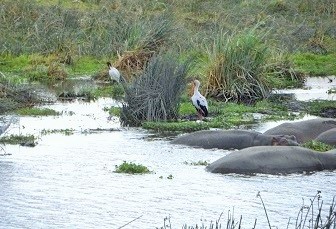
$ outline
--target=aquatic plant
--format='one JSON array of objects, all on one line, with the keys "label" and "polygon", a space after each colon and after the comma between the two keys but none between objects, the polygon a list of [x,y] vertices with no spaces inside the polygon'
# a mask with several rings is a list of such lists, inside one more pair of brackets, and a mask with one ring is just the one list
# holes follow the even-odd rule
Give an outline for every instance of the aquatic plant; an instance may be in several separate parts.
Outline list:
[{"label": "aquatic plant", "polygon": [[7,144],[18,145],[16,144],[27,146],[33,146],[36,144],[37,138],[33,135],[12,135],[8,136],[2,136],[0,139],[0,144]]},{"label": "aquatic plant", "polygon": [[43,129],[41,132],[42,135],[52,134],[59,133],[63,134],[68,136],[74,134],[74,131],[76,130],[72,129]]},{"label": "aquatic plant", "polygon": [[116,165],[115,168],[116,169],[115,172],[120,173],[137,174],[151,173],[150,172],[150,170],[145,166],[140,164],[136,164],[131,162],[128,162],[124,161],[120,166]]},{"label": "aquatic plant", "polygon": [[303,147],[311,149],[316,151],[323,152],[328,151],[334,149],[335,149],[335,147],[331,145],[318,141],[314,140],[309,140],[311,141],[308,141],[302,144]]},{"label": "aquatic plant", "polygon": [[200,160],[197,162],[189,162],[185,161],[184,164],[188,165],[199,166],[205,166],[209,165],[209,162],[204,160],[205,161]]},{"label": "aquatic plant", "polygon": [[121,123],[125,126],[138,126],[145,121],[173,120],[178,118],[178,114],[180,98],[186,84],[186,76],[191,65],[191,61],[189,60],[179,64],[177,57],[171,54],[165,54],[167,55],[154,56],[149,62],[142,73],[129,85],[125,85],[125,95],[123,107],[121,113]]}]

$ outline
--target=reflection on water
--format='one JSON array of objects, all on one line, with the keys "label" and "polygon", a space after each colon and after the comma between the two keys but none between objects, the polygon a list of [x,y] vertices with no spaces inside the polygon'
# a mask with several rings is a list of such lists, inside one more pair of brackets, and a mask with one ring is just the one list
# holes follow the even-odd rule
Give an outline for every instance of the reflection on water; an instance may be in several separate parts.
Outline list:
[{"label": "reflection on water", "polygon": [[[214,161],[230,152],[220,150],[211,150],[197,149],[170,144],[167,138],[161,139],[156,136],[149,138],[149,132],[136,129],[121,129],[117,118],[108,119],[108,114],[103,111],[103,107],[120,106],[115,100],[101,99],[92,103],[79,102],[59,103],[48,106],[64,114],[57,117],[21,117],[16,124],[12,126],[7,134],[19,132],[25,134],[32,133],[40,136],[39,144],[34,148],[6,145],[4,150],[12,155],[0,157],[0,228],[117,228],[138,217],[138,219],[125,228],[153,228],[163,226],[163,219],[170,215],[173,228],[181,228],[183,224],[193,225],[203,223],[207,226],[211,220],[217,220],[221,213],[234,209],[236,220],[243,214],[243,228],[251,228],[257,218],[257,228],[267,228],[267,222],[262,205],[256,195],[260,190],[272,225],[281,228],[286,228],[289,216],[293,225],[303,199],[307,201],[321,189],[325,206],[330,203],[335,192],[336,180],[334,172],[321,172],[310,175],[271,176],[267,175],[245,176],[212,174],[205,171],[203,166],[188,166],[183,162]],[[144,175],[128,175],[114,173],[115,165],[121,164],[124,160],[145,165],[154,173]],[[74,129],[74,135],[67,136],[60,134],[40,135],[42,129]],[[120,128],[122,131],[102,132],[87,134],[83,129]],[[226,217],[222,217],[222,224],[225,225]],[[174,179],[167,179],[170,175]]]},{"label": "reflection on water", "polygon": [[296,99],[300,101],[307,101],[316,99],[323,100],[336,100],[336,93],[329,93],[327,92],[331,89],[336,89],[336,76],[331,76],[327,77],[309,77],[306,79],[305,86],[303,89],[294,89],[278,90],[274,92],[277,93],[291,93],[295,94]]}]

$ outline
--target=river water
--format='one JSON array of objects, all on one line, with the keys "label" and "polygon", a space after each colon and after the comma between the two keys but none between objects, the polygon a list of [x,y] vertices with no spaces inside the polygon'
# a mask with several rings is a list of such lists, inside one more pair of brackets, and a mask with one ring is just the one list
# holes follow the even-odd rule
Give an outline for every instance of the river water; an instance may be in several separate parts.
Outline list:
[{"label": "river water", "polygon": [[[213,174],[205,171],[204,166],[189,165],[193,162],[204,161],[212,162],[229,153],[226,151],[197,149],[169,144],[169,138],[159,138],[151,133],[140,129],[128,128],[121,128],[117,118],[109,118],[102,108],[121,105],[110,99],[100,99],[91,103],[80,101],[57,103],[46,107],[61,111],[62,115],[54,117],[18,117],[15,123],[10,128],[7,134],[33,134],[39,136],[37,147],[28,147],[5,145],[4,149],[7,155],[0,156],[0,228],[120,228],[151,228],[162,227],[165,216],[170,218],[172,228],[181,228],[185,223],[189,226],[202,225],[209,226],[210,222],[217,220],[222,212],[220,223],[225,227],[228,211],[233,212],[237,222],[242,214],[242,228],[252,228],[257,218],[256,228],[267,228],[267,221],[261,201],[256,195],[260,191],[272,226],[285,229],[290,218],[290,228],[294,228],[295,218],[303,203],[308,204],[318,190],[322,191],[323,204],[327,208],[336,192],[336,183],[335,172],[320,172],[309,175],[297,174],[283,176],[267,175],[245,176],[232,174],[228,175]],[[153,172],[145,175],[131,175],[114,173],[115,167],[124,161],[138,163],[146,166]],[[74,134],[66,135],[61,133],[41,134],[41,130],[54,130],[56,129],[72,129]],[[258,127],[263,130],[273,124],[267,123]],[[93,131],[99,128],[104,131]]]}]

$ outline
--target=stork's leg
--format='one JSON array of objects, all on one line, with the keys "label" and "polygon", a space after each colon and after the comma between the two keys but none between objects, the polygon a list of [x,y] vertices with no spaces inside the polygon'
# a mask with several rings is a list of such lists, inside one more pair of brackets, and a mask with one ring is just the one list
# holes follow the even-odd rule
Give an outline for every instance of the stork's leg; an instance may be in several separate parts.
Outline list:
[{"label": "stork's leg", "polygon": [[199,111],[197,111],[198,118],[199,120],[203,120],[203,116],[201,112]]}]

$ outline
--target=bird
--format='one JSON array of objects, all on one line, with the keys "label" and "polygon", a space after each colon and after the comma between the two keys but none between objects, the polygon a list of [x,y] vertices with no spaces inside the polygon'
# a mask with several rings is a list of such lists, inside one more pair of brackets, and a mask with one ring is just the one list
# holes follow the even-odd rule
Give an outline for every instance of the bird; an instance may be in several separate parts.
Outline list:
[{"label": "bird", "polygon": [[203,118],[208,116],[208,104],[206,99],[199,91],[200,81],[196,80],[193,80],[193,94],[191,98],[192,103],[196,109],[198,116],[198,117],[201,121]]},{"label": "bird", "polygon": [[107,63],[109,70],[108,72],[111,80],[114,81],[118,82],[119,84],[120,80],[120,73],[115,67],[114,68],[110,62],[107,62]]}]

